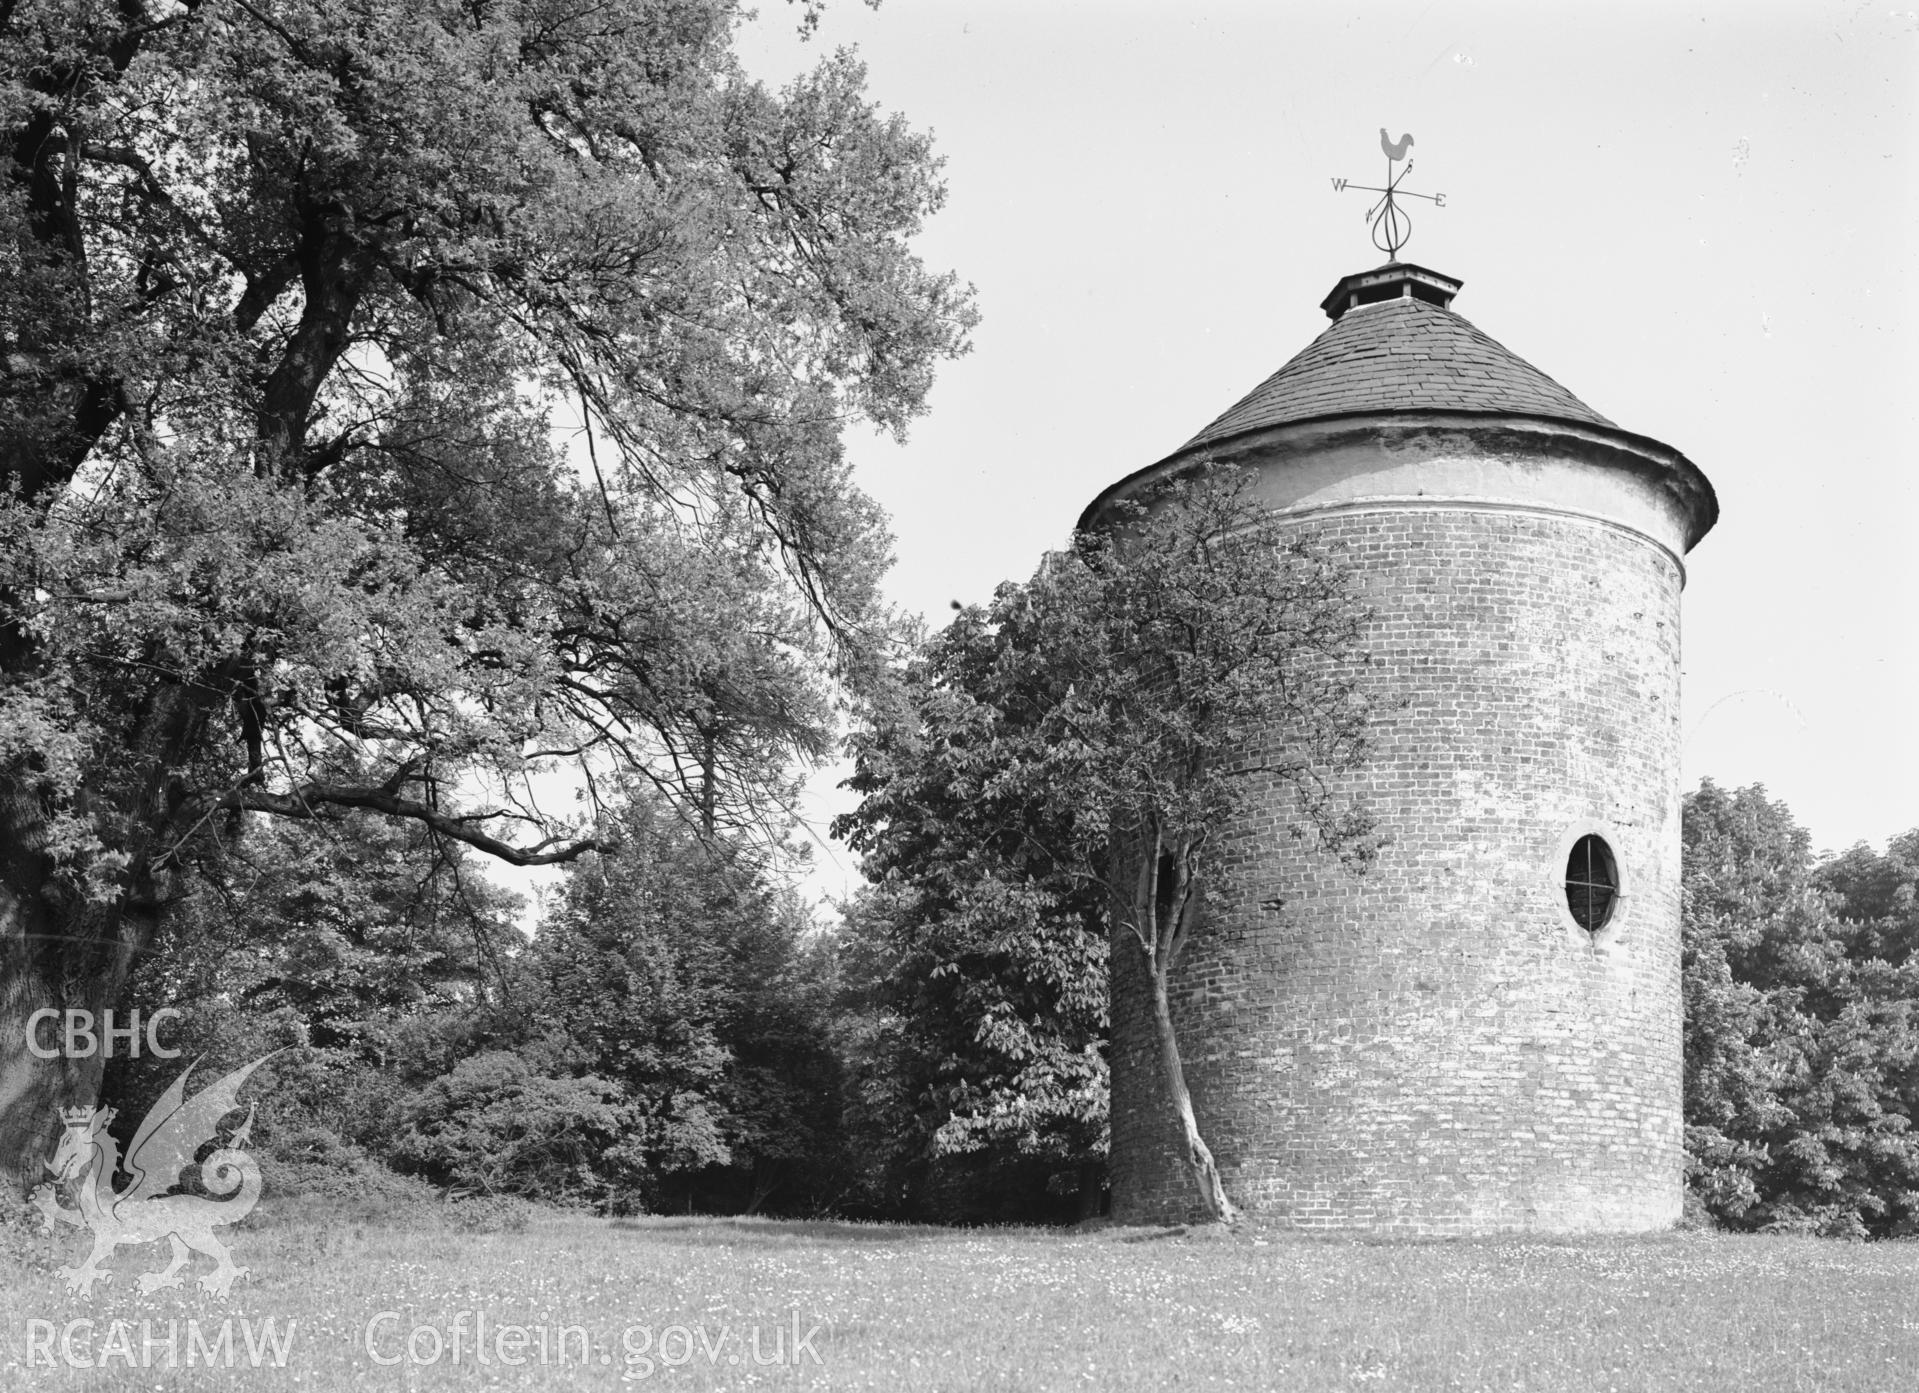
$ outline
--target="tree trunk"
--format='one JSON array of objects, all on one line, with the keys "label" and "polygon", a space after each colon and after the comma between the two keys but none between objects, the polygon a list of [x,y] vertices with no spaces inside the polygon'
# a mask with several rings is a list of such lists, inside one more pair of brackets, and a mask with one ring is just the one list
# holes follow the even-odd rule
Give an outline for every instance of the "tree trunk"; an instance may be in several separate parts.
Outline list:
[{"label": "tree trunk", "polygon": [[[139,736],[109,775],[80,793],[98,808],[114,810],[133,831],[123,844],[129,859],[116,899],[90,902],[75,887],[62,883],[57,865],[44,852],[47,826],[40,803],[12,771],[0,771],[0,1186],[33,1186],[44,1178],[42,1162],[58,1129],[58,1108],[97,1105],[104,1071],[103,1013],[120,1007],[134,960],[153,941],[163,910],[162,888],[171,875],[152,871],[153,847],[166,844],[171,773],[203,724],[212,698],[178,687],[151,702]],[[43,1048],[63,1047],[62,1057],[42,1060],[29,1049],[28,1023],[41,1010],[91,1012],[96,1044],[87,1057],[65,1057],[59,1024],[42,1022],[38,1035]]]},{"label": "tree trunk", "polygon": [[[12,897],[0,888],[0,956],[5,962],[0,975],[0,1189],[22,1196],[47,1178],[43,1165],[61,1131],[60,1109],[97,1104],[105,1064],[97,1047],[88,1057],[40,1058],[27,1048],[29,1022],[36,1011],[82,1009],[92,1012],[96,1027],[105,1008],[115,1003],[119,985],[110,972],[64,984],[40,969],[32,959],[40,956],[21,925],[17,904],[4,903]],[[60,1047],[61,1023],[41,1022],[38,1034],[43,1048]]]},{"label": "tree trunk", "polygon": [[[37,1183],[60,1107],[96,1104],[104,1068],[102,1057],[39,1059],[27,1049],[26,1024],[38,1009],[102,1011],[119,1005],[133,958],[151,942],[172,879],[172,843],[190,829],[176,822],[187,793],[183,775],[218,710],[251,689],[256,655],[238,650],[223,661],[158,684],[133,713],[131,738],[90,764],[79,787],[61,793],[85,809],[126,867],[113,904],[88,903],[60,878],[48,852],[46,796],[31,758],[0,768],[0,1184]],[[39,315],[9,327],[8,371],[0,374],[0,491],[47,507],[128,409],[116,354],[103,347],[151,306],[116,307],[98,302],[91,289],[89,229],[76,183],[82,140],[98,89],[126,71],[149,36],[173,24],[151,22],[140,3],[95,6],[123,23],[91,25],[75,51],[44,63],[22,79],[46,101],[28,104],[0,133],[0,181],[22,205],[24,220],[10,226],[15,266]],[[351,208],[294,194],[288,204],[298,223],[284,263],[254,275],[236,315],[244,332],[298,276],[304,296],[300,316],[259,389],[258,465],[309,478],[307,435],[319,389],[346,349],[358,306],[377,275],[377,253],[361,239]],[[0,590],[0,684],[40,676],[43,657],[27,622],[35,602]],[[242,712],[243,736],[256,746],[257,706]],[[15,7],[0,4],[0,29]]]},{"label": "tree trunk", "polygon": [[750,1197],[742,1213],[748,1216],[757,1215],[765,1202],[780,1186],[778,1167],[764,1169],[755,1165],[752,1177]]},{"label": "tree trunk", "polygon": [[1209,1222],[1230,1222],[1238,1216],[1224,1190],[1213,1155],[1200,1134],[1187,1085],[1171,1017],[1166,981],[1158,965],[1150,962],[1146,965],[1152,982],[1155,1026],[1160,1049],[1163,1080],[1170,1108],[1179,1127],[1186,1156],[1205,1213]]},{"label": "tree trunk", "polygon": [[1105,1211],[1105,1166],[1097,1162],[1083,1162],[1078,1168],[1078,1188],[1076,1220],[1083,1223],[1098,1219]]}]

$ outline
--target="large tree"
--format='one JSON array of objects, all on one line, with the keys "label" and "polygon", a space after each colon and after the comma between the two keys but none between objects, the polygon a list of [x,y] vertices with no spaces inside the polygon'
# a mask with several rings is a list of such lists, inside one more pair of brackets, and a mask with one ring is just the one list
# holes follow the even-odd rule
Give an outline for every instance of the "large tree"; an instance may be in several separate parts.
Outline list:
[{"label": "large tree", "polygon": [[1907,1235],[1919,1230],[1919,1133],[1911,1125],[1919,1102],[1919,968],[1905,954],[1912,837],[1900,838],[1883,859],[1861,846],[1823,867],[1816,864],[1809,835],[1761,785],[1728,792],[1708,780],[1684,801],[1684,883],[1685,1113],[1689,1187],[1708,1213],[1729,1227],[1815,1231],[1846,1236]]},{"label": "large tree", "polygon": [[0,4],[0,470],[0,1169],[30,1169],[58,1106],[95,1095],[98,1060],[39,1062],[21,1048],[31,1011],[111,1006],[202,846],[260,815],[305,822],[331,806],[386,814],[517,864],[568,861],[597,845],[590,817],[557,817],[534,796],[540,770],[567,761],[587,784],[615,763],[668,787],[708,830],[746,822],[829,737],[834,686],[870,677],[886,624],[873,587],[886,559],[882,518],[848,480],[839,439],[855,418],[899,432],[921,408],[935,362],[962,349],[973,314],[965,289],[920,267],[905,242],[942,195],[927,141],[864,102],[858,63],[837,55],[777,95],[745,77],[729,52],[736,7],[724,0],[22,0]]},{"label": "large tree", "polygon": [[1078,1174],[1083,1200],[1096,1201],[1107,1133],[1106,905],[1098,881],[1085,873],[1085,854],[1101,840],[1097,810],[1034,802],[1032,789],[1008,765],[999,729],[1026,712],[1004,709],[1018,694],[990,689],[999,629],[995,610],[967,609],[927,642],[901,675],[901,705],[861,725],[850,741],[856,768],[847,786],[863,796],[857,810],[836,820],[834,831],[859,853],[868,883],[847,910],[842,931],[848,1009],[869,1017],[879,1055],[865,1065],[897,1075],[892,1096],[898,1112],[875,1129],[898,1147],[907,1166],[970,1153],[990,1165],[1020,1158]]},{"label": "large tree", "polygon": [[124,1119],[137,1120],[194,1059],[197,1079],[210,1079],[275,1049],[258,1085],[274,1100],[253,1131],[271,1190],[327,1180],[390,1152],[398,1116],[414,1085],[449,1068],[445,1055],[467,1052],[500,1016],[523,1009],[512,973],[526,938],[514,925],[522,904],[475,870],[481,857],[415,823],[357,810],[334,810],[313,822],[266,821],[197,866],[191,895],[173,908],[131,974],[122,1006],[147,1016],[165,1007],[181,1013],[161,1031],[161,1041],[183,1057],[117,1056],[107,1065],[103,1094]]},{"label": "large tree", "polygon": [[1162,485],[1045,564],[1028,584],[1002,586],[988,610],[961,613],[908,679],[913,702],[904,731],[867,736],[855,784],[867,799],[851,820],[872,871],[907,895],[905,914],[922,924],[920,970],[931,984],[952,973],[954,1002],[968,1011],[983,1068],[959,1071],[986,1087],[955,1094],[951,1129],[966,1135],[1075,1113],[1094,1083],[1080,1056],[1103,958],[1084,943],[1092,922],[1109,927],[1114,971],[1143,971],[1151,999],[1164,1097],[1205,1211],[1218,1220],[1234,1214],[1187,1090],[1173,1015],[1176,967],[1209,902],[1223,899],[1229,872],[1219,852],[1222,832],[1241,811],[1250,775],[1296,792],[1300,830],[1361,865],[1371,853],[1370,820],[1328,778],[1365,758],[1367,718],[1357,647],[1364,611],[1346,568],[1257,503],[1245,473],[1216,470]]},{"label": "large tree", "polygon": [[812,921],[797,899],[722,839],[701,839],[652,797],[633,798],[619,850],[568,870],[564,892],[548,905],[523,971],[534,1034],[568,1073],[602,1078],[616,1089],[623,1134],[603,1163],[629,1178],[619,1202],[654,1207],[668,1184],[689,1201],[754,1211],[769,1201],[810,1209],[809,1185],[834,1147],[838,1083],[828,1032],[825,985],[806,948]]}]

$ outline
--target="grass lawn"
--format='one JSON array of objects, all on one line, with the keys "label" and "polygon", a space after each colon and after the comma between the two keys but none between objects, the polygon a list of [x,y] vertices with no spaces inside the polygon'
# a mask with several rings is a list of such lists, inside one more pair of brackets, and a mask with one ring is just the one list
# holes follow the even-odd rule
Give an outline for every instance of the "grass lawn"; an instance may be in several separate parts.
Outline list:
[{"label": "grass lawn", "polygon": [[[416,1232],[306,1219],[233,1232],[235,1259],[252,1270],[224,1302],[193,1287],[141,1296],[134,1279],[165,1260],[163,1245],[120,1250],[90,1301],[68,1294],[51,1273],[0,1262],[0,1386],[9,1389],[679,1389],[860,1388],[884,1390],[1215,1389],[1780,1390],[1919,1389],[1919,1244],[1860,1245],[1691,1233],[1621,1240],[1382,1243],[1316,1240],[1254,1230],[1213,1237],[1111,1229],[1085,1234],[667,1218],[617,1222],[544,1215],[519,1234]],[[246,1338],[272,1317],[285,1362],[249,1368]],[[233,1368],[219,1361],[221,1323],[232,1320]],[[187,1359],[211,1345],[216,1366]],[[480,1317],[486,1363],[473,1349]],[[97,1367],[68,1368],[68,1351]]]}]

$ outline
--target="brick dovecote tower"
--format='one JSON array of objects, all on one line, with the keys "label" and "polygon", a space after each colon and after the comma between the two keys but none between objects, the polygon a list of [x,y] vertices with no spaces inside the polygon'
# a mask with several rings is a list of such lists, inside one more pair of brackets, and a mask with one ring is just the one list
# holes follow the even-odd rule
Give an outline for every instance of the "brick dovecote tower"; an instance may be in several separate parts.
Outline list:
[{"label": "brick dovecote tower", "polygon": [[[1235,1202],[1302,1228],[1421,1233],[1646,1230],[1673,1224],[1681,1206],[1679,624],[1685,553],[1715,524],[1717,503],[1707,478],[1678,451],[1617,427],[1448,308],[1461,282],[1413,265],[1395,263],[1343,279],[1323,303],[1332,327],[1174,455],[1106,489],[1081,521],[1096,528],[1111,501],[1205,459],[1253,467],[1262,501],[1351,561],[1375,611],[1366,637],[1377,717],[1374,759],[1353,779],[1389,842],[1370,874],[1355,876],[1287,834],[1291,806],[1256,807],[1227,837],[1226,858],[1254,866],[1180,962],[1174,1012],[1199,1121]],[[1175,1220],[1193,1212],[1191,1184],[1160,1102],[1147,987],[1133,956],[1116,948],[1111,1011],[1113,1213],[1122,1221]]]}]

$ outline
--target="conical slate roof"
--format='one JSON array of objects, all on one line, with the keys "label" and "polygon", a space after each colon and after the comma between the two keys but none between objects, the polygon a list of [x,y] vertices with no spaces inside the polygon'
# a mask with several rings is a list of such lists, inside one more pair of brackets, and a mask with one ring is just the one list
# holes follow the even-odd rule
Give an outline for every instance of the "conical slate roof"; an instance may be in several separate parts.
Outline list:
[{"label": "conical slate roof", "polygon": [[[1497,436],[1554,440],[1586,462],[1621,467],[1654,481],[1685,518],[1681,550],[1689,550],[1715,523],[1719,508],[1710,482],[1685,455],[1658,441],[1623,430],[1449,308],[1462,282],[1430,268],[1396,261],[1342,278],[1320,305],[1334,323],[1307,347],[1178,450],[1108,486],[1080,515],[1082,531],[1105,526],[1112,504],[1152,479],[1170,477],[1222,454],[1285,464],[1343,434],[1396,431],[1390,416],[1477,417]],[[1344,420],[1353,424],[1310,430],[1266,440],[1260,434],[1274,428]],[[1415,432],[1432,425],[1477,427],[1469,422],[1416,420],[1402,423]]]},{"label": "conical slate roof", "polygon": [[1495,413],[1557,419],[1617,429],[1570,392],[1447,308],[1410,295],[1340,308],[1335,322],[1306,348],[1182,447],[1178,453],[1272,426],[1345,415],[1408,411]]}]

